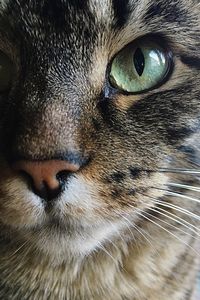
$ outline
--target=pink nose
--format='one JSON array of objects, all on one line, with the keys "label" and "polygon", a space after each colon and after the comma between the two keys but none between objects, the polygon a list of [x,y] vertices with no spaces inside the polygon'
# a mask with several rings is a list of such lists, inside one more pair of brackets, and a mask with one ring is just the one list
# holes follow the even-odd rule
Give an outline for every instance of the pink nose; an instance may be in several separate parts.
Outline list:
[{"label": "pink nose", "polygon": [[32,179],[33,187],[34,192],[43,198],[44,191],[45,189],[45,194],[49,194],[53,192],[57,191],[57,195],[59,193],[61,186],[63,180],[62,179],[67,177],[69,173],[76,172],[79,170],[80,166],[60,160],[38,161],[27,161],[24,160],[16,162],[13,166],[13,169],[19,172],[22,172],[28,175]]}]

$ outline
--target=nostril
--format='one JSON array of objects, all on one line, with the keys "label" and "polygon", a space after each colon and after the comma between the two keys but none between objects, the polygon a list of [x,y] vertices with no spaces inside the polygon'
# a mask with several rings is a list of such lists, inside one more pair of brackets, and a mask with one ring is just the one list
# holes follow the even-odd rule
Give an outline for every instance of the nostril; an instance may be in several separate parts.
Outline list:
[{"label": "nostril", "polygon": [[30,191],[34,192],[34,194],[47,201],[50,201],[56,198],[62,191],[63,193],[65,181],[63,177],[62,181],[60,180],[57,188],[51,189],[48,185],[43,179],[40,184],[40,188],[39,188],[35,185],[34,180],[31,176],[30,174],[29,174],[25,171],[21,170],[20,172],[19,170],[19,175],[24,178]]},{"label": "nostril", "polygon": [[56,174],[56,178],[60,183],[64,183],[68,181],[69,178],[72,173],[72,172],[64,170],[62,171],[61,171]]},{"label": "nostril", "polygon": [[52,200],[58,196],[64,189],[65,185],[69,178],[70,174],[79,170],[79,166],[68,163],[65,161],[39,161],[35,162],[29,161],[19,161],[13,165],[13,169],[23,176],[26,180],[28,185],[33,192],[42,198],[46,200]]},{"label": "nostril", "polygon": [[41,190],[37,190],[33,184],[32,191],[41,198],[48,202],[53,200],[57,198],[63,191],[64,187],[63,189],[64,184],[62,182],[57,188],[53,189],[50,189],[48,185],[44,180],[40,189]]}]

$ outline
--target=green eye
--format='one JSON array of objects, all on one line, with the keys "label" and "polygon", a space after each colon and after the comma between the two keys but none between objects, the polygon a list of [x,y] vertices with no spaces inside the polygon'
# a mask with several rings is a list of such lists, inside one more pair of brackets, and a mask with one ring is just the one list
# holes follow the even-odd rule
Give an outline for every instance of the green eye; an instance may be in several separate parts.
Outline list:
[{"label": "green eye", "polygon": [[0,51],[0,93],[4,92],[10,88],[12,78],[13,70],[13,65],[11,61],[4,53]]},{"label": "green eye", "polygon": [[140,93],[150,89],[162,83],[166,77],[169,71],[170,67],[171,60],[169,56],[164,49],[162,49],[158,44],[151,42],[144,41],[133,44],[131,44],[126,47],[117,54],[112,63],[110,73],[110,83],[116,88],[126,92],[133,93]]}]

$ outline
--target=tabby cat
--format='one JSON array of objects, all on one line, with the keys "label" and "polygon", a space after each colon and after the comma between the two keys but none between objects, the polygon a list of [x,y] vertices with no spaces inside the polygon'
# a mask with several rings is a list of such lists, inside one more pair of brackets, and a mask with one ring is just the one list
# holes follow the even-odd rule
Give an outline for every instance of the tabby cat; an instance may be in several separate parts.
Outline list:
[{"label": "tabby cat", "polygon": [[199,300],[198,289],[198,279],[200,251],[200,176],[200,100],[200,0],[0,0],[0,141],[0,299],[5,300],[193,300]]}]

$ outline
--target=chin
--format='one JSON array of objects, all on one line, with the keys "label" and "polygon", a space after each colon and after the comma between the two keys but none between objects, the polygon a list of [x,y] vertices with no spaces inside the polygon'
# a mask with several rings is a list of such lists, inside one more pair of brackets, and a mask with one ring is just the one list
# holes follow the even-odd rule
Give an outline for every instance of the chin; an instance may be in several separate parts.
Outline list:
[{"label": "chin", "polygon": [[91,182],[80,176],[75,176],[68,182],[68,186],[56,200],[48,203],[30,191],[23,179],[9,174],[8,178],[4,178],[3,183],[0,187],[2,198],[1,198],[0,221],[3,225],[0,227],[6,226],[6,232],[11,232],[16,240],[23,240],[38,253],[51,260],[52,264],[59,264],[72,259],[82,259],[100,248],[103,248],[105,243],[112,241],[114,237],[118,236],[124,225],[120,219],[113,214],[108,215],[108,211],[105,209],[100,200],[97,187]]}]

